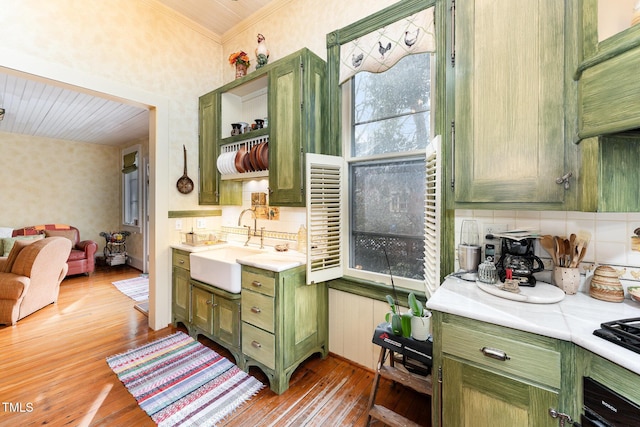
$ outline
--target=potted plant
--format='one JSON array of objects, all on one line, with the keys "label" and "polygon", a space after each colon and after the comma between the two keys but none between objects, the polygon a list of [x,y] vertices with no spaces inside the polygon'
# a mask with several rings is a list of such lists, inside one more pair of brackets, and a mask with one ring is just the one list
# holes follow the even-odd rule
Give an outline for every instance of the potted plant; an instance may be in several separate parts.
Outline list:
[{"label": "potted plant", "polygon": [[397,294],[386,249],[383,245],[383,249],[386,261],[389,268],[390,279],[394,296],[386,295],[386,298],[391,308],[391,312],[386,314],[386,321],[391,324],[392,331],[394,335],[401,336],[408,338],[411,336],[411,312],[402,314],[399,307]]},{"label": "potted plant", "polygon": [[385,320],[391,324],[391,328],[393,333],[398,336],[402,336],[402,322],[398,304],[396,299],[395,299],[390,295],[385,295],[391,309],[391,313],[387,313]]},{"label": "potted plant", "polygon": [[430,335],[431,314],[428,310],[424,309],[422,302],[418,300],[414,293],[412,291],[408,296],[408,303],[412,314],[411,323],[411,335],[413,339],[420,341],[426,341]]},{"label": "potted plant", "polygon": [[231,65],[236,67],[236,78],[239,78],[245,76],[247,72],[247,69],[250,65],[250,60],[247,54],[243,50],[238,52],[232,53],[229,57],[229,62]]}]

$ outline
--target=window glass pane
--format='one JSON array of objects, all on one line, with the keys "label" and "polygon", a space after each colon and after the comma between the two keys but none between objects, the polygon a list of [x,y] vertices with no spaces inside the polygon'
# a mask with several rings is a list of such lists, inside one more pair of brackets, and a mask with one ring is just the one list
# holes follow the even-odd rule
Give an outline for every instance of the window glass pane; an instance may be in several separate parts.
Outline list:
[{"label": "window glass pane", "polygon": [[352,147],[352,157],[359,157],[379,154],[403,152],[424,149],[429,141],[430,105],[430,54],[408,55],[386,72],[377,74],[365,72],[360,72],[354,76],[353,111],[353,127],[354,135]]},{"label": "window glass pane", "polygon": [[402,159],[392,161],[355,163],[350,166],[351,200],[351,240],[350,267],[370,271],[387,274],[389,271],[383,251],[385,246],[391,265],[392,273],[397,276],[421,280],[424,276],[423,258],[424,254],[425,188],[425,159]]},{"label": "window glass pane", "polygon": [[139,220],[138,215],[139,211],[138,200],[138,181],[139,169],[134,170],[134,171],[124,174],[124,190],[123,213],[123,223],[126,225],[133,225],[137,226]]}]

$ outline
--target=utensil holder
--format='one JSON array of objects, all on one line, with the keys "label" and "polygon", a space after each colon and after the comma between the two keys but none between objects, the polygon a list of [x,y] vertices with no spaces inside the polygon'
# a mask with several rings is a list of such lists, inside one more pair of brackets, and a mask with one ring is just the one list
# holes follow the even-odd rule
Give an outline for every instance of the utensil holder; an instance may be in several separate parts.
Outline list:
[{"label": "utensil holder", "polygon": [[561,289],[568,295],[572,295],[577,293],[580,283],[580,273],[578,268],[573,268],[554,266],[552,279],[555,285]]}]

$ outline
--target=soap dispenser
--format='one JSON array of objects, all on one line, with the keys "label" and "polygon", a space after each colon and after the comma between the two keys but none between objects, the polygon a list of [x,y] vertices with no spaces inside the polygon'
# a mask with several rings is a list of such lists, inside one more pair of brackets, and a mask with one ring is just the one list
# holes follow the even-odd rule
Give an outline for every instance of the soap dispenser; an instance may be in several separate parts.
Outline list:
[{"label": "soap dispenser", "polygon": [[301,225],[298,231],[297,236],[297,248],[298,252],[305,253],[306,253],[307,245],[307,231],[304,225]]}]

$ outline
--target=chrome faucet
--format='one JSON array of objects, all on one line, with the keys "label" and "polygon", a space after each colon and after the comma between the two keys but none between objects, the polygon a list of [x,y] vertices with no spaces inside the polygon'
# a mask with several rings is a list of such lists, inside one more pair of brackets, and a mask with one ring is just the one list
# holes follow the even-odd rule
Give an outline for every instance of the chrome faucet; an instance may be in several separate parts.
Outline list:
[{"label": "chrome faucet", "polygon": [[[242,211],[239,216],[238,222],[238,226],[241,226],[242,217],[247,211],[251,212],[254,220],[254,234],[257,227],[257,218],[256,214],[255,209],[254,209],[249,208]],[[247,239],[244,245],[244,246],[248,246],[251,236],[251,227],[249,226],[244,226],[248,228]]]}]

